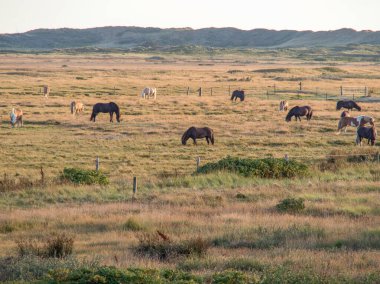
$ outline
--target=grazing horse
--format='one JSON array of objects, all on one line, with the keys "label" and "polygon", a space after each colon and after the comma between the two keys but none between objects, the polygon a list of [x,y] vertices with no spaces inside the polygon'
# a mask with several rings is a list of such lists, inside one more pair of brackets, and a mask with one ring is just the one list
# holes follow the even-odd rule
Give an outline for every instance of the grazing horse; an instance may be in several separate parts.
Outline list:
[{"label": "grazing horse", "polygon": [[361,111],[361,107],[355,102],[351,100],[347,100],[349,101],[338,101],[336,106],[336,110],[340,110],[341,108],[345,108],[349,110],[356,109],[359,111]]},{"label": "grazing horse", "polygon": [[156,99],[156,88],[155,88],[148,87],[144,88],[141,94],[141,97],[143,98],[147,98],[154,97],[152,98]]},{"label": "grazing horse", "polygon": [[283,100],[283,101],[280,102],[279,110],[282,111],[287,111],[288,107],[289,107],[288,102]]},{"label": "grazing horse", "polygon": [[93,106],[93,108],[90,120],[91,121],[95,122],[95,119],[99,112],[100,113],[109,113],[110,115],[110,122],[113,122],[113,115],[115,112],[117,122],[120,122],[120,113],[119,108],[117,104],[113,102],[109,102],[111,103],[98,103]]},{"label": "grazing horse", "polygon": [[183,134],[182,139],[182,144],[185,145],[186,145],[186,143],[189,138],[193,139],[194,144],[197,144],[196,141],[197,138],[206,138],[207,144],[209,144],[211,140],[211,144],[214,145],[214,135],[213,130],[207,127],[201,128],[191,127]]},{"label": "grazing horse", "polygon": [[295,116],[297,122],[297,117],[301,122],[301,116],[306,116],[306,117],[308,121],[312,118],[313,112],[311,107],[310,106],[306,106],[298,107],[300,106],[295,106],[289,111],[285,119],[288,122],[290,122],[292,117]]},{"label": "grazing horse", "polygon": [[21,109],[17,109],[13,108],[12,109],[10,116],[10,122],[12,127],[15,127],[16,124],[19,128],[20,124],[22,128],[23,124],[23,111]]},{"label": "grazing horse", "polygon": [[84,111],[84,106],[82,102],[76,101],[72,101],[70,107],[71,105],[71,114],[75,115],[79,114],[79,113]]},{"label": "grazing horse", "polygon": [[368,145],[370,141],[372,146],[376,145],[375,144],[377,133],[377,132],[374,126],[372,127],[367,127],[361,126],[357,129],[357,133],[356,144],[361,146],[362,144],[362,139],[364,138],[368,139]]},{"label": "grazing horse", "polygon": [[348,111],[344,111],[342,112],[340,117],[342,118],[343,117],[350,117],[350,115]]},{"label": "grazing horse", "polygon": [[234,90],[231,97],[231,101],[234,101],[232,100],[236,101],[238,97],[241,100],[239,101],[244,101],[245,97],[245,94],[243,90],[239,91],[241,90]]},{"label": "grazing horse", "polygon": [[339,134],[342,129],[345,128],[345,132],[346,132],[347,126],[358,127],[363,126],[368,123],[373,126],[374,126],[374,121],[375,121],[372,117],[361,115],[363,116],[353,117],[341,117],[338,124],[338,133],[336,134]]}]

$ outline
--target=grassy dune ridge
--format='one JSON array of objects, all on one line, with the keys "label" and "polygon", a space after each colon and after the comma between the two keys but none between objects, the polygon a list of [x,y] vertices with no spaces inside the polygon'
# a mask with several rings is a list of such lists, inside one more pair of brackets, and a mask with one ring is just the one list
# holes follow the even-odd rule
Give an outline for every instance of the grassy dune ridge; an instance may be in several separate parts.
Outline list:
[{"label": "grassy dune ridge", "polygon": [[[375,157],[379,147],[355,147],[355,129],[350,128],[339,136],[335,134],[340,113],[335,110],[335,101],[310,94],[285,93],[267,98],[266,89],[274,84],[279,88],[296,89],[298,82],[291,78],[303,77],[303,86],[309,90],[321,89],[339,93],[339,86],[367,86],[375,90],[372,102],[360,102],[363,112],[378,119],[379,104],[376,93],[380,85],[374,78],[380,75],[378,68],[369,62],[335,65],[331,67],[281,58],[274,63],[266,57],[191,57],[175,55],[158,64],[141,54],[67,55],[19,55],[0,55],[1,105],[0,110],[1,122],[0,180],[9,179],[26,186],[3,190],[0,194],[0,261],[17,254],[15,240],[36,239],[42,240],[52,233],[63,232],[74,236],[74,258],[99,261],[99,265],[112,265],[122,269],[130,267],[183,270],[196,275],[207,276],[230,268],[251,274],[284,269],[291,272],[318,276],[319,282],[345,278],[370,283],[379,282],[380,258],[379,248],[380,238],[380,165]],[[230,156],[245,158],[283,158],[285,154],[308,167],[309,175],[294,178],[266,179],[225,172],[196,174],[196,157],[201,156],[201,165]],[[179,243],[199,237],[211,244],[205,256],[182,256],[162,260],[135,253],[142,234],[154,234],[158,230]],[[100,168],[111,179],[108,185],[75,185],[57,180],[64,167],[95,169],[95,157],[100,156]],[[290,105],[312,105],[315,115],[310,122],[284,122],[285,113],[278,112],[279,99],[289,99]],[[212,127],[215,133],[215,146],[209,146],[201,139],[197,145],[180,145],[181,134],[191,125]],[[89,122],[92,103],[114,101],[120,105],[123,119],[120,124],[109,123],[107,114],[100,114],[96,123]],[[276,211],[276,205],[287,197],[304,198],[305,209],[296,215]],[[13,129],[9,128],[9,113],[12,106],[24,109],[25,127]],[[243,103],[229,101],[228,85],[232,88],[247,88],[247,100]],[[143,100],[138,96],[144,85],[158,87],[158,100]],[[74,118],[70,113],[70,102],[76,98],[85,103],[85,113]],[[39,88],[48,82],[52,93],[47,100],[39,93]],[[132,176],[138,177],[138,194],[132,199]],[[348,154],[369,155],[373,158],[362,162],[359,158],[346,159]],[[15,267],[35,267],[32,260],[20,261]],[[40,166],[44,169],[45,185],[40,183]],[[205,92],[201,98],[193,91],[201,86]],[[329,153],[344,157],[326,158]],[[64,261],[57,266],[73,267]],[[330,80],[319,77],[328,72]],[[192,91],[186,96],[187,85]]]}]

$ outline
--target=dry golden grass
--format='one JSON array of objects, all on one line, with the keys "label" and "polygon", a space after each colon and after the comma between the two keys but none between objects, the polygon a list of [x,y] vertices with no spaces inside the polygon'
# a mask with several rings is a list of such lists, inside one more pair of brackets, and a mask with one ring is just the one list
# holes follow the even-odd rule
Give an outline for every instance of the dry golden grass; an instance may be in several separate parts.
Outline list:
[{"label": "dry golden grass", "polygon": [[[295,270],[311,267],[320,274],[357,276],[380,270],[380,249],[362,235],[373,231],[379,241],[380,219],[379,182],[380,164],[350,164],[334,172],[318,170],[319,160],[334,150],[342,150],[346,153],[365,151],[354,146],[355,130],[351,128],[345,134],[335,135],[340,112],[335,111],[335,102],[311,95],[301,100],[296,94],[266,97],[266,89],[275,83],[278,88],[297,88],[297,81],[278,81],[277,77],[305,77],[303,84],[306,89],[338,93],[340,85],[380,88],[380,81],[366,78],[344,78],[340,80],[316,80],[323,72],[315,68],[326,66],[281,59],[274,65],[263,59],[255,59],[255,63],[240,63],[232,58],[211,59],[174,56],[170,63],[158,64],[145,60],[146,55],[121,55],[0,55],[1,109],[2,124],[0,130],[2,145],[0,153],[0,172],[12,176],[27,176],[38,180],[39,169],[42,165],[49,180],[57,176],[65,166],[94,167],[95,156],[100,156],[101,168],[111,176],[111,185],[106,187],[55,185],[11,193],[3,193],[0,205],[0,256],[14,253],[15,239],[42,236],[54,231],[63,231],[76,234],[75,251],[80,256],[101,256],[103,263],[119,266],[174,267],[188,264],[189,260],[171,260],[164,262],[135,255],[131,249],[137,242],[137,232],[124,229],[125,222],[131,217],[146,231],[162,230],[175,239],[188,239],[197,235],[215,242],[222,239],[229,245],[215,245],[206,258],[196,261],[214,263],[212,267],[198,270],[217,269],[218,264],[239,258],[254,259],[265,264],[288,264]],[[189,177],[195,171],[195,157],[200,156],[203,163],[217,160],[228,155],[244,157],[282,157],[286,154],[305,162],[312,168],[312,175],[304,179],[268,181],[226,176]],[[285,113],[277,112],[279,100],[291,97],[290,106],[311,104],[315,115],[310,122],[284,122]],[[217,141],[214,146],[207,146],[205,141],[199,141],[198,146],[179,144],[182,133],[191,125],[212,127]],[[96,123],[89,122],[91,107],[95,102],[116,101],[121,108],[123,122],[108,123],[108,115],[100,114]],[[286,196],[304,197],[306,201],[306,211],[298,215],[279,214],[274,209],[275,205]],[[368,63],[335,66],[351,74],[380,75],[378,68]],[[24,128],[10,129],[9,112],[13,106],[24,110]],[[245,103],[230,103],[228,85],[248,89]],[[267,240],[292,230],[307,230],[304,237],[286,237],[271,247],[265,247]],[[157,100],[142,100],[138,94],[144,85],[158,88]],[[137,175],[142,188],[135,203],[131,202],[130,179]],[[85,103],[85,113],[74,118],[70,113],[70,102],[75,99]],[[364,113],[378,118],[379,102],[361,103]],[[270,74],[251,71],[270,68],[289,68],[288,73]],[[51,87],[50,97],[46,100],[38,89],[46,83]],[[354,240],[368,248],[353,249],[350,245]],[[201,86],[205,95],[199,98],[193,91]],[[243,200],[236,198],[238,192],[248,197]],[[251,81],[230,81],[249,77]],[[338,249],[340,241],[348,249]],[[186,96],[187,85],[193,90]],[[263,247],[254,247],[260,240]]]}]

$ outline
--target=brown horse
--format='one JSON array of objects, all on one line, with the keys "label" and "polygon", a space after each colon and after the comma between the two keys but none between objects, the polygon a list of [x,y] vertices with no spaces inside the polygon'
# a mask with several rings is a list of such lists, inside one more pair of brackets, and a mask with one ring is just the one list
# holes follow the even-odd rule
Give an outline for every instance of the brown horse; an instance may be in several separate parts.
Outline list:
[{"label": "brown horse", "polygon": [[367,127],[361,126],[357,129],[357,133],[356,144],[360,146],[362,145],[362,140],[363,138],[368,139],[368,145],[371,141],[371,145],[374,146],[375,144],[377,133],[377,132],[374,126],[372,127]]},{"label": "brown horse", "polygon": [[71,114],[75,115],[79,114],[79,113],[84,111],[84,106],[82,102],[76,101],[72,101],[70,107],[71,105]]},{"label": "brown horse", "polygon": [[312,118],[313,112],[311,107],[310,106],[306,106],[298,107],[300,106],[295,106],[289,111],[285,119],[288,122],[290,122],[292,117],[295,116],[297,122],[297,117],[301,122],[301,116],[306,116],[306,117],[308,121]]},{"label": "brown horse", "polygon": [[368,123],[373,126],[374,126],[374,120],[372,117],[361,115],[363,116],[353,117],[341,117],[338,124],[338,133],[336,134],[339,134],[342,129],[345,128],[345,133],[348,126],[357,127],[363,126]]},{"label": "brown horse", "polygon": [[196,143],[196,139],[201,138],[206,138],[207,144],[208,144],[211,142],[212,145],[214,145],[214,135],[213,130],[207,127],[201,128],[191,127],[183,134],[182,139],[182,144],[185,145],[186,145],[187,140],[190,138],[193,140],[194,144],[198,144]]},{"label": "brown horse", "polygon": [[15,127],[16,124],[19,128],[20,124],[22,128],[23,124],[23,111],[20,109],[15,109],[13,108],[11,113],[10,116],[10,122],[12,127]]},{"label": "brown horse", "polygon": [[282,111],[287,111],[287,110],[289,106],[287,101],[284,100],[280,102],[279,110]]}]

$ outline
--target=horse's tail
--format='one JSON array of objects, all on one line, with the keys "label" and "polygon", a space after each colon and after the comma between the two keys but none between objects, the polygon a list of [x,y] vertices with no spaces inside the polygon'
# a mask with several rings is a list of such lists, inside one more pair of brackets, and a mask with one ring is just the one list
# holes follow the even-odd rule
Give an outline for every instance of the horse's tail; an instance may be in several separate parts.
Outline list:
[{"label": "horse's tail", "polygon": [[308,118],[310,121],[313,115],[313,109],[312,111],[311,107],[308,115]]},{"label": "horse's tail", "polygon": [[74,110],[75,102],[71,102],[70,106],[71,108],[71,114],[74,114]]},{"label": "horse's tail", "polygon": [[113,105],[115,109],[116,117],[117,121],[120,122],[120,111],[119,106],[115,103],[113,102],[109,103]]}]

